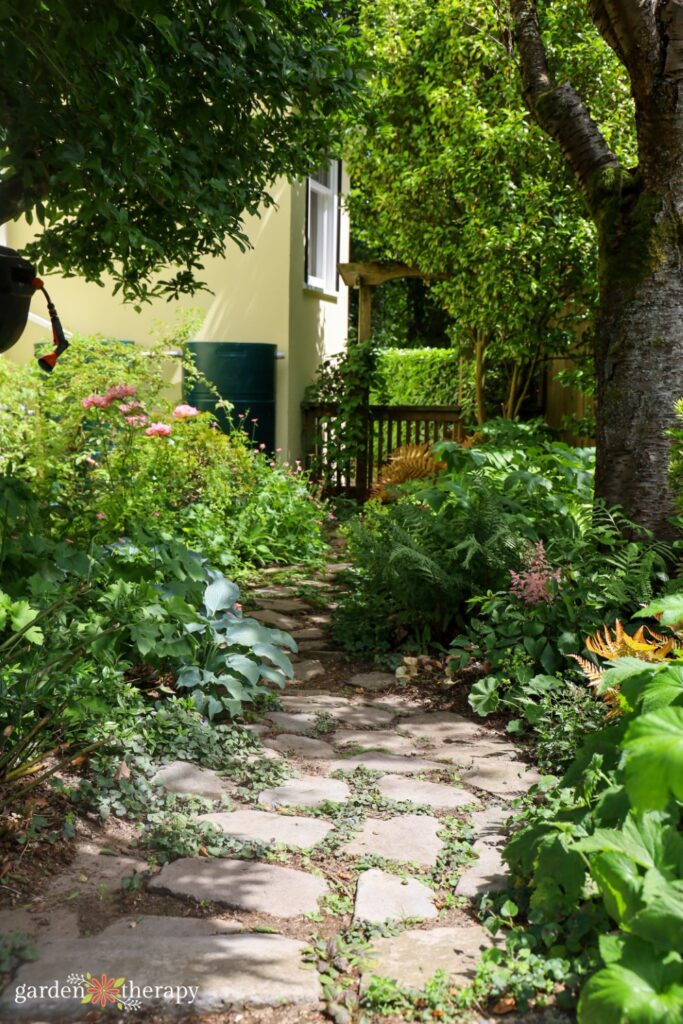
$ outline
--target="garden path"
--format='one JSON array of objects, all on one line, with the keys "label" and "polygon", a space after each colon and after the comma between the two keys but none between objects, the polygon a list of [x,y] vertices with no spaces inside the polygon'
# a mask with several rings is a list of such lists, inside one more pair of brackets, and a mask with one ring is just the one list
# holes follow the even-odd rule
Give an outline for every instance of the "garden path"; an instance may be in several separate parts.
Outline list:
[{"label": "garden path", "polygon": [[[219,774],[180,760],[163,766],[154,780],[171,792],[198,794],[212,802],[200,817],[230,838],[234,855],[183,857],[150,874],[137,848],[105,835],[82,840],[74,865],[36,905],[14,912],[14,928],[36,934],[41,958],[22,966],[0,999],[1,1019],[38,1021],[99,1020],[101,1011],[53,994],[16,1002],[22,986],[45,985],[88,971],[95,977],[123,978],[141,990],[143,1007],[117,1015],[131,1023],[197,1019],[224,1024],[357,1022],[359,999],[376,975],[419,990],[438,968],[449,976],[449,987],[466,985],[490,936],[475,920],[471,903],[479,894],[501,887],[506,875],[501,853],[512,802],[538,779],[507,739],[465,717],[443,710],[430,710],[411,683],[400,686],[394,674],[354,669],[335,649],[327,630],[342,562],[307,580],[292,569],[269,573],[251,594],[256,619],[291,631],[299,644],[294,678],[281,697],[281,708],[247,727],[260,738],[264,750],[254,758],[254,788],[244,791]],[[283,764],[279,784],[260,787],[257,777],[264,760]],[[100,922],[91,918],[94,898],[109,902]],[[473,1009],[470,1019],[481,1023],[486,1017]],[[128,879],[126,896],[119,891],[125,875]],[[551,1014],[534,1020],[561,1020]]]}]

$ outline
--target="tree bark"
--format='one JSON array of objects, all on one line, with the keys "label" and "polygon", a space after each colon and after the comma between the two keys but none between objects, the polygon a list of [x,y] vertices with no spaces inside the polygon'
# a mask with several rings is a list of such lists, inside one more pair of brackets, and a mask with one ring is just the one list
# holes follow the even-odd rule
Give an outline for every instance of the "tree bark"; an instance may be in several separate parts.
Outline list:
[{"label": "tree bark", "polygon": [[669,450],[668,430],[675,424],[674,403],[683,396],[683,4],[678,0],[590,0],[591,14],[597,28],[628,70],[635,106],[639,156],[638,170],[622,169],[570,83],[556,84],[548,67],[534,0],[511,0],[525,99],[535,119],[558,143],[581,188],[598,229],[600,302],[596,325],[594,351],[597,386],[597,452],[596,495],[611,506],[619,504],[634,522],[651,530],[656,537],[667,538],[674,533],[670,520],[675,505],[668,478]]}]

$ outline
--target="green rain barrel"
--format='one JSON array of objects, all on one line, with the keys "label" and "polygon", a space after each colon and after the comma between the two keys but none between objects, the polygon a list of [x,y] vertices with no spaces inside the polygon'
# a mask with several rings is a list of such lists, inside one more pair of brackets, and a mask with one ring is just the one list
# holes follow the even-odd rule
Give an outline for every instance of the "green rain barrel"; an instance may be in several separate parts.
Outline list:
[{"label": "green rain barrel", "polygon": [[[268,343],[217,342],[191,342],[187,347],[196,367],[213,385],[221,397],[233,405],[231,418],[234,426],[241,426],[257,444],[264,444],[270,453],[275,449],[275,362],[277,345]],[[201,411],[209,410],[215,412],[222,428],[227,429],[229,425],[224,409],[216,409],[216,397],[203,383],[187,381],[184,388],[185,399]]]}]

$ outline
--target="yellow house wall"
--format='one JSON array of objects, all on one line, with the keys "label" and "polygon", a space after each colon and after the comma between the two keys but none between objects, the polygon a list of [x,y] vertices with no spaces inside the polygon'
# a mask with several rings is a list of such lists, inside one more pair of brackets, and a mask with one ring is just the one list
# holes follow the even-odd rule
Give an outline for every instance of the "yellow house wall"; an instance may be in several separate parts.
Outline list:
[{"label": "yellow house wall", "polygon": [[[298,407],[305,384],[314,374],[318,357],[304,348],[313,341],[314,324],[322,323],[322,331],[338,326],[317,311],[322,301],[316,296],[301,302],[299,313],[304,316],[305,330],[295,329],[290,310],[292,295],[302,292],[304,246],[305,188],[280,180],[272,191],[277,204],[262,210],[260,217],[249,218],[245,226],[253,248],[244,253],[231,244],[226,257],[207,259],[202,277],[213,293],[203,292],[170,303],[160,299],[144,305],[140,313],[112,293],[111,281],[103,288],[76,278],[63,278],[57,274],[43,276],[66,329],[78,334],[99,333],[142,343],[149,341],[159,320],[170,326],[181,311],[196,307],[204,316],[196,341],[273,342],[285,358],[276,361],[276,442],[291,458],[299,455]],[[33,358],[34,343],[48,337],[48,330],[30,322],[21,340],[7,354],[8,358],[23,363]],[[22,221],[6,225],[6,245],[19,249],[34,235],[34,229]],[[44,317],[48,314],[44,303],[37,294],[30,311]],[[291,236],[294,223],[301,230],[295,242]],[[290,337],[295,339],[294,352],[290,352]],[[179,393],[180,381],[178,372],[174,377]]]}]

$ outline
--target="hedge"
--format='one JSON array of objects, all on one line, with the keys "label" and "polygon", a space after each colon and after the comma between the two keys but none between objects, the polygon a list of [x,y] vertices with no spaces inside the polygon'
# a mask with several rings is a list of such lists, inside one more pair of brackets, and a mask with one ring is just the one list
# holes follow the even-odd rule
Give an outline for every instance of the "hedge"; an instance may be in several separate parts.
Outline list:
[{"label": "hedge", "polygon": [[380,349],[377,353],[377,367],[374,385],[371,392],[371,401],[379,404],[398,405],[457,405],[459,354],[453,349],[424,348],[420,349]]}]

